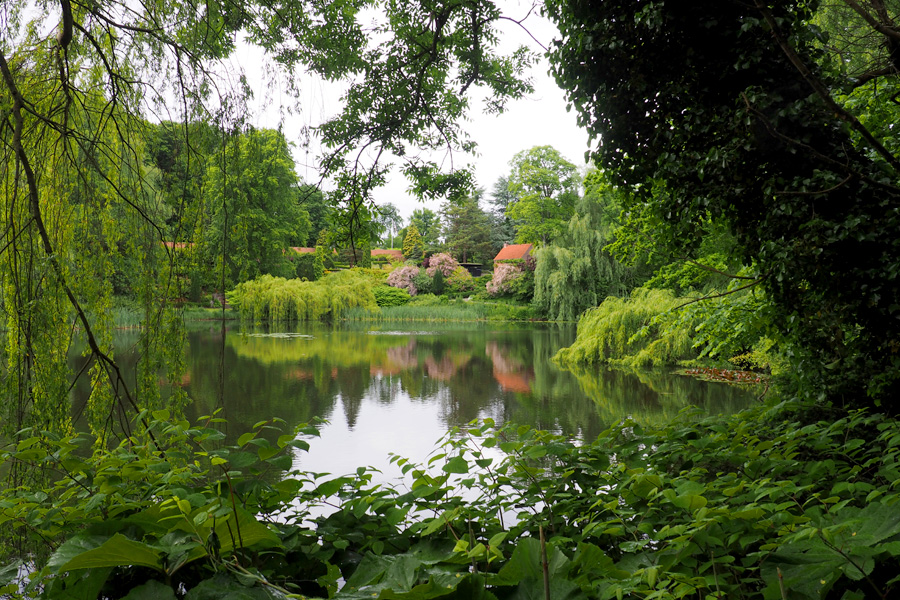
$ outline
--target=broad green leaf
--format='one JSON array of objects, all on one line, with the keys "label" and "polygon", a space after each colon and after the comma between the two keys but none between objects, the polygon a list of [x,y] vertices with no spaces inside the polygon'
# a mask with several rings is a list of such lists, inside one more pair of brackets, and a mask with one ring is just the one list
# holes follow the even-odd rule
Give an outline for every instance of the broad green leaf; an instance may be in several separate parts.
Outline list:
[{"label": "broad green leaf", "polygon": [[83,569],[124,566],[142,566],[161,571],[161,555],[159,551],[145,544],[137,542],[117,533],[100,546],[77,555],[72,558],[60,567],[60,572]]},{"label": "broad green leaf", "polygon": [[462,456],[454,456],[442,468],[444,472],[458,474],[464,474],[469,472],[469,464]]}]

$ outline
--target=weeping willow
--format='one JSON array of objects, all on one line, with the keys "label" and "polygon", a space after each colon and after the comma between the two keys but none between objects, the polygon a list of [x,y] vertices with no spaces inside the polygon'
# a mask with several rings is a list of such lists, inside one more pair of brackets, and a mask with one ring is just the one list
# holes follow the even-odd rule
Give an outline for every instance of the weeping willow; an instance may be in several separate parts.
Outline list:
[{"label": "weeping willow", "polygon": [[583,311],[596,306],[608,296],[624,296],[634,286],[632,270],[614,259],[606,249],[611,237],[610,229],[603,221],[599,205],[584,201],[580,205],[581,213],[576,213],[569,221],[565,234],[552,244],[536,251],[535,256],[536,265],[534,303],[538,310],[550,320],[565,321],[575,321]]},{"label": "weeping willow", "polygon": [[360,308],[373,311],[378,310],[370,278],[350,270],[330,274],[320,280],[312,282],[264,275],[254,280],[238,284],[228,297],[230,303],[238,307],[242,321],[256,324],[307,321],[338,320],[351,308]]},{"label": "weeping willow", "polygon": [[650,367],[668,365],[697,355],[692,336],[692,323],[680,322],[675,326],[663,317],[690,299],[676,297],[668,290],[637,288],[629,298],[608,298],[599,306],[585,312],[579,320],[576,340],[571,347],[561,349],[553,359],[560,364],[567,366],[607,363],[638,367]]},{"label": "weeping willow", "polygon": [[[139,115],[140,94],[121,79],[111,79],[110,65],[73,47],[61,48],[30,30],[14,51],[0,45],[0,99],[0,214],[3,221],[0,248],[3,320],[6,326],[1,434],[10,435],[26,427],[62,435],[73,430],[69,393],[82,377],[90,380],[91,392],[85,417],[100,444],[113,432],[127,432],[134,410],[160,407],[159,378],[178,380],[184,367],[181,325],[167,299],[172,298],[174,257],[166,255],[161,226],[169,214],[159,198],[147,167],[143,145],[146,123]],[[130,293],[141,300],[144,316],[137,376],[121,372],[113,345],[113,296],[124,265],[131,265]],[[71,354],[83,347],[79,369],[72,367]],[[105,46],[94,37],[95,50],[102,52]],[[177,404],[184,402],[177,392],[172,400]]]}]

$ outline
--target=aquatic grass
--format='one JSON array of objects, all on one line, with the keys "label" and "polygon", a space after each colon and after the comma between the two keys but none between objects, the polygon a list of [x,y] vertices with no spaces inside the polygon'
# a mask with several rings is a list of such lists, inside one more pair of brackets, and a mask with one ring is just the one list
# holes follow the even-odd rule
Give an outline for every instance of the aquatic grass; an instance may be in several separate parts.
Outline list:
[{"label": "aquatic grass", "polygon": [[535,313],[529,305],[521,305],[498,302],[484,302],[453,300],[448,300],[442,297],[430,297],[421,302],[417,300],[402,306],[383,307],[377,312],[369,312],[358,309],[351,309],[344,315],[344,319],[350,321],[419,321],[432,322],[455,321],[535,321]]}]

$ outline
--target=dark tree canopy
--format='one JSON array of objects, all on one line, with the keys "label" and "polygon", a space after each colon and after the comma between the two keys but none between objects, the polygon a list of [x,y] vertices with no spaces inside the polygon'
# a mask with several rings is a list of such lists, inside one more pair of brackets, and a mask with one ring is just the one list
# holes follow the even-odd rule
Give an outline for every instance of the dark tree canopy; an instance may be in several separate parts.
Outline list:
[{"label": "dark tree canopy", "polygon": [[[827,48],[827,35],[813,23],[818,3],[711,0],[662,2],[549,0],[546,9],[559,26],[561,37],[550,52],[555,75],[597,145],[592,156],[614,181],[633,190],[635,203],[651,202],[666,225],[657,235],[667,245],[696,246],[704,219],[722,219],[730,225],[748,264],[754,264],[774,304],[774,326],[793,344],[795,365],[806,389],[840,403],[879,403],[900,389],[900,278],[898,156],[885,147],[895,135],[889,127],[868,129],[840,101],[859,81],[842,76]],[[898,36],[894,23],[882,24],[884,46],[895,47]],[[890,96],[873,91],[870,104],[887,105]],[[882,72],[889,86],[897,76],[896,64]],[[667,194],[650,195],[653,185],[665,187]]]}]

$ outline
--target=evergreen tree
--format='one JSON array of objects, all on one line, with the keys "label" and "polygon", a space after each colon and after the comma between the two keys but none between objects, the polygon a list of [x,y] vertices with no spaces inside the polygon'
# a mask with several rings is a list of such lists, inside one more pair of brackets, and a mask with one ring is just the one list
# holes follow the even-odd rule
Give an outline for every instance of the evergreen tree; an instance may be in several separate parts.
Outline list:
[{"label": "evergreen tree", "polygon": [[442,208],[442,214],[445,225],[445,244],[450,253],[460,262],[486,262],[494,258],[489,218],[479,206],[480,191],[475,195],[458,202],[448,202]]},{"label": "evergreen tree", "polygon": [[417,227],[413,223],[407,228],[403,243],[403,256],[408,260],[421,261],[422,259],[424,250],[421,236]]}]

